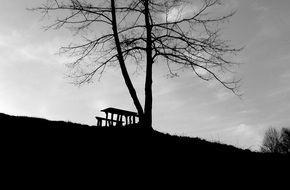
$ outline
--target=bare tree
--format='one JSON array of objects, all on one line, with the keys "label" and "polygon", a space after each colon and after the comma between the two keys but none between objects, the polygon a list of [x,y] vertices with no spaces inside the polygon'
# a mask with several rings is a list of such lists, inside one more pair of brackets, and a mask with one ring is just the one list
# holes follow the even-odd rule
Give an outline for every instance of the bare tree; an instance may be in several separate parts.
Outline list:
[{"label": "bare tree", "polygon": [[282,153],[284,153],[289,154],[290,152],[290,129],[288,128],[282,128],[281,133],[280,142],[281,140]]},{"label": "bare tree", "polygon": [[279,133],[275,128],[271,128],[267,130],[264,137],[261,149],[261,152],[269,152],[278,153],[279,151],[280,146],[279,137]]},{"label": "bare tree", "polygon": [[[73,72],[71,75],[79,85],[91,81],[97,73],[102,75],[107,65],[119,65],[121,69],[124,80],[140,117],[140,122],[148,128],[152,128],[152,105],[153,101],[152,92],[152,64],[159,62],[167,65],[170,76],[176,76],[179,69],[190,69],[200,78],[207,81],[214,79],[221,83],[225,87],[238,95],[237,86],[239,81],[234,78],[224,77],[228,73],[232,73],[232,69],[237,63],[231,61],[230,56],[242,50],[229,47],[228,41],[222,40],[219,26],[233,16],[234,11],[221,11],[223,5],[221,0],[201,0],[197,1],[183,0],[48,0],[47,3],[33,10],[41,11],[45,15],[53,14],[58,15],[55,21],[46,28],[59,29],[66,26],[70,27],[77,35],[82,36],[82,40],[78,40],[78,44],[70,44],[69,46],[61,48],[61,53],[66,53],[70,56],[75,56],[75,61],[69,65]],[[146,66],[145,83],[145,101],[143,108],[130,77],[128,70],[128,65],[135,62],[137,67],[143,64]]]},{"label": "bare tree", "polygon": [[266,131],[261,148],[261,152],[268,153],[280,153],[285,154],[290,153],[290,130],[286,128],[282,128],[281,131],[276,130],[278,129],[272,128],[270,128]]}]

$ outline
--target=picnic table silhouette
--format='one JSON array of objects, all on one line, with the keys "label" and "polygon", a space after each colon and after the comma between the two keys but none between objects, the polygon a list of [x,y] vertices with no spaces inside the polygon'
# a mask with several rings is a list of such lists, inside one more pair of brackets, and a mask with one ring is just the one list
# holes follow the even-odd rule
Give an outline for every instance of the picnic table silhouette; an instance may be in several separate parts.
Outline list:
[{"label": "picnic table silhouette", "polygon": [[[139,118],[138,114],[135,112],[130,111],[117,108],[110,107],[102,110],[101,111],[102,113],[103,111],[106,115],[105,119],[104,117],[95,116],[95,117],[97,120],[97,126],[100,127],[107,126],[105,127],[114,126],[123,126],[123,124],[124,122],[126,126],[127,125],[137,124],[137,121]],[[105,121],[105,124],[102,122]]]}]

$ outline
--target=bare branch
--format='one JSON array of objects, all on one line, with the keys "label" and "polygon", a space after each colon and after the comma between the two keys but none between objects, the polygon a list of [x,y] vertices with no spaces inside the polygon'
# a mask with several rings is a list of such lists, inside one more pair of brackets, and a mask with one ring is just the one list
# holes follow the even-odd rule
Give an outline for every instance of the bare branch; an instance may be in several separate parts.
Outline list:
[{"label": "bare branch", "polygon": [[224,13],[215,10],[222,6],[222,0],[201,0],[202,4],[197,4],[195,10],[189,13],[183,11],[183,7],[191,6],[192,1],[180,0],[124,0],[126,1],[109,0],[90,1],[84,0],[48,0],[46,4],[30,10],[41,12],[45,17],[52,13],[56,16],[54,22],[46,27],[46,29],[54,29],[69,28],[74,32],[75,36],[80,36],[83,38],[77,42],[61,48],[60,52],[74,58],[73,62],[69,64],[69,68],[73,70],[71,77],[80,85],[91,81],[98,72],[101,77],[108,65],[119,65],[126,84],[129,90],[131,96],[138,111],[143,115],[143,109],[139,101],[135,90],[127,70],[127,63],[133,62],[138,66],[144,64],[146,65],[146,79],[145,96],[150,98],[145,104],[150,113],[150,106],[152,91],[152,65],[156,62],[161,62],[167,66],[169,75],[174,77],[178,75],[177,71],[173,69],[172,65],[176,65],[180,68],[192,70],[193,74],[203,80],[207,81],[214,80],[237,95],[240,81],[240,79],[230,78],[223,77],[227,74],[234,74],[234,69],[237,63],[230,58],[243,49],[241,48],[232,48],[228,41],[222,39],[220,26],[227,21],[235,14],[235,10]]}]

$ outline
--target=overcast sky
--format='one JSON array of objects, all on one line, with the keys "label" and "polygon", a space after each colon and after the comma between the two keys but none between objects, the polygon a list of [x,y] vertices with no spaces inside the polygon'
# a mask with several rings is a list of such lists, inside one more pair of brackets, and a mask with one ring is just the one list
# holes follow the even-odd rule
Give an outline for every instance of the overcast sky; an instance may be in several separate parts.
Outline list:
[{"label": "overcast sky", "polygon": [[[290,127],[290,0],[227,0],[227,5],[238,10],[230,23],[224,26],[224,36],[235,46],[244,46],[245,48],[235,59],[243,64],[239,68],[239,72],[243,77],[241,90],[244,94],[241,100],[216,82],[210,83],[202,81],[189,72],[184,72],[180,77],[171,79],[166,78],[167,73],[161,62],[154,67],[154,87],[153,126],[157,130],[174,134],[198,137],[234,145],[243,148],[257,149],[265,131],[269,127]],[[105,73],[101,81],[80,87],[69,84],[70,80],[65,78],[67,57],[57,55],[58,48],[68,44],[72,39],[68,30],[44,32],[41,28],[47,21],[41,21],[41,15],[25,10],[40,4],[42,0],[0,0],[0,112],[15,115],[21,115],[46,118],[52,120],[65,120],[92,125],[96,124],[95,115],[103,116],[99,110],[108,107],[117,107],[134,111],[134,107],[120,74],[120,70],[116,68],[109,68]],[[142,93],[144,72],[132,76],[138,92]]]}]

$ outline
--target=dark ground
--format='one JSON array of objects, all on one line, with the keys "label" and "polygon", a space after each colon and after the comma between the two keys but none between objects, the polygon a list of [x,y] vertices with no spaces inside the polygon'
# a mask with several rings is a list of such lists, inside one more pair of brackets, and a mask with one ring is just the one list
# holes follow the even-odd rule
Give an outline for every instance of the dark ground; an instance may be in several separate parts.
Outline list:
[{"label": "dark ground", "polygon": [[[104,171],[104,167],[107,172],[116,170],[127,171],[148,171],[154,176],[158,170],[166,171],[169,170],[170,175],[179,175],[175,170],[181,170],[190,172],[194,176],[199,175],[199,172],[206,173],[201,175],[208,175],[214,177],[221,177],[221,172],[227,171],[227,174],[234,175],[237,173],[247,172],[247,176],[254,175],[265,169],[269,171],[274,170],[281,175],[280,170],[287,170],[289,166],[289,155],[265,154],[240,149],[233,146],[218,143],[210,142],[197,138],[182,137],[165,134],[155,131],[150,131],[135,127],[127,127],[99,128],[67,122],[57,121],[49,121],[44,119],[9,116],[4,114],[0,114],[1,135],[2,143],[2,156],[11,162],[22,166],[29,167],[38,163],[40,168],[43,167],[49,170],[59,165],[69,170],[79,169],[80,166],[92,170],[92,172]],[[109,172],[109,175],[115,175]]]}]

